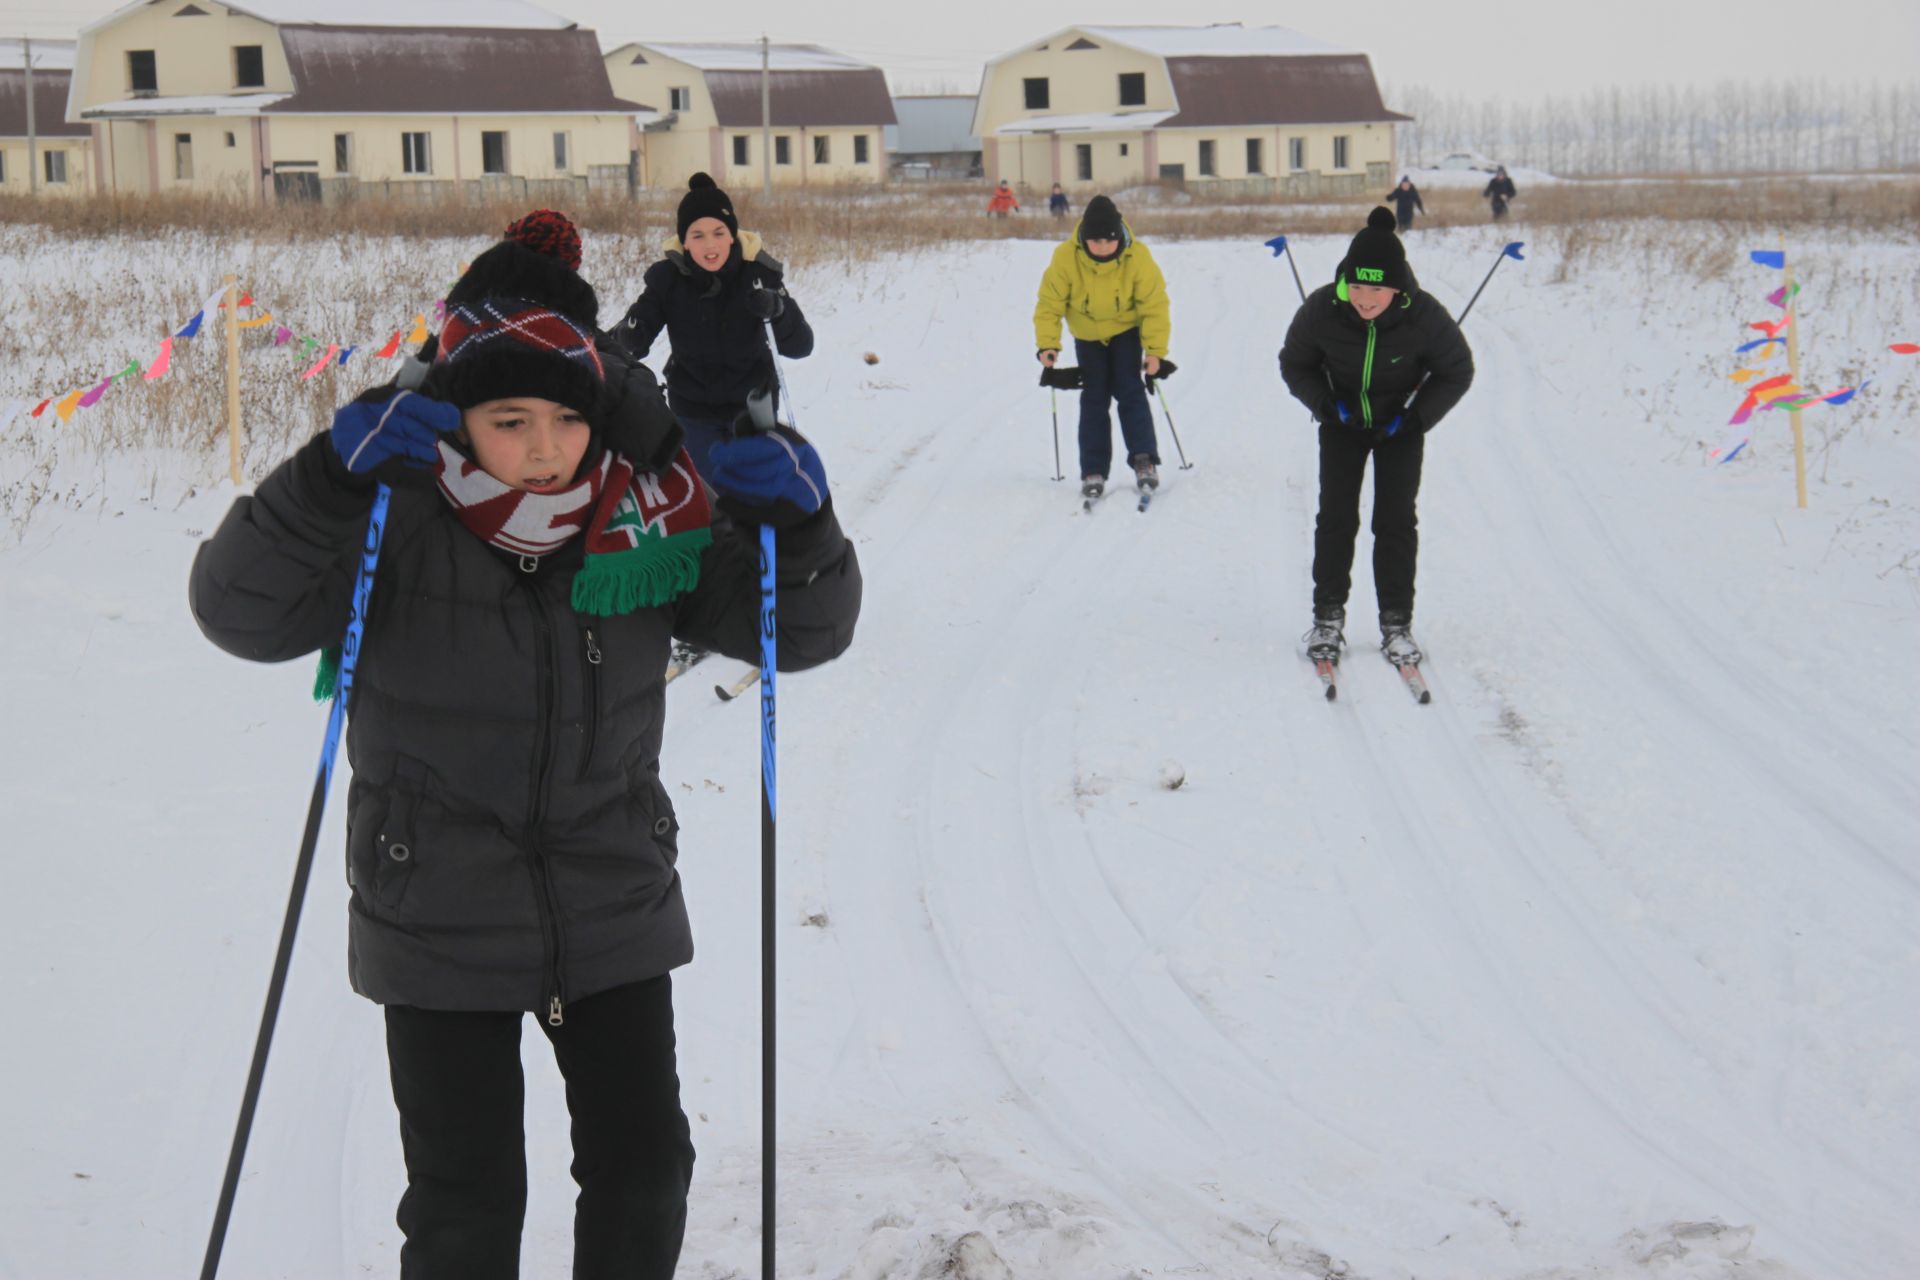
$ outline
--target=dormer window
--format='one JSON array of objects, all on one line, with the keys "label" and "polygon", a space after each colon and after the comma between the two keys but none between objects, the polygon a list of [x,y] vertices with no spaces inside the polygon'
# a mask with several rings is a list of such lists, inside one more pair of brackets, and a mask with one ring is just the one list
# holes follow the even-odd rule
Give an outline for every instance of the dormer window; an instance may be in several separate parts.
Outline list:
[{"label": "dormer window", "polygon": [[1048,77],[1023,78],[1024,105],[1027,110],[1045,110],[1050,108],[1050,87]]},{"label": "dormer window", "polygon": [[236,88],[260,88],[265,86],[263,50],[262,46],[234,46],[233,51],[234,83]]},{"label": "dormer window", "polygon": [[130,91],[137,96],[158,94],[156,56],[153,50],[131,50],[127,52],[129,85]]},{"label": "dormer window", "polygon": [[1118,77],[1119,105],[1123,107],[1134,106],[1145,106],[1146,100],[1145,72],[1120,73]]}]

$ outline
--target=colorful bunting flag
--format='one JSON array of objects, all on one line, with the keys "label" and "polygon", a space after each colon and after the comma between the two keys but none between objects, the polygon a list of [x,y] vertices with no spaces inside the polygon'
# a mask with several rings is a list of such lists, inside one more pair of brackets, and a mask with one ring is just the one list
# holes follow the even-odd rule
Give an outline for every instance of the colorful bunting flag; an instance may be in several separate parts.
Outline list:
[{"label": "colorful bunting flag", "polygon": [[1784,346],[1786,340],[1775,337],[1768,337],[1754,340],[1736,348],[1734,354],[1741,354],[1778,343]]},{"label": "colorful bunting flag", "polygon": [[1889,351],[1899,354],[1913,354],[1920,353],[1920,344],[1900,342],[1889,345]]},{"label": "colorful bunting flag", "polygon": [[1768,322],[1753,322],[1748,327],[1761,332],[1770,337],[1777,337],[1791,322],[1791,316],[1786,316],[1776,321]]},{"label": "colorful bunting flag", "polygon": [[204,316],[204,311],[195,313],[187,323],[172,336],[179,338],[190,339],[198,335]]},{"label": "colorful bunting flag", "polygon": [[340,351],[339,357],[337,363],[342,366],[346,364],[348,359],[355,351],[358,347],[350,345]]},{"label": "colorful bunting flag", "polygon": [[170,366],[170,360],[171,350],[174,339],[169,337],[162,340],[159,353],[152,365],[148,368],[144,376],[144,380],[151,381],[156,380],[166,374]]},{"label": "colorful bunting flag", "polygon": [[1750,251],[1750,258],[1754,263],[1776,269],[1783,269],[1785,265],[1785,255],[1783,250],[1768,250],[1766,251]]},{"label": "colorful bunting flag", "polygon": [[255,318],[239,322],[236,328],[243,330],[259,327],[273,322],[273,316],[269,313]]},{"label": "colorful bunting flag", "polygon": [[77,409],[80,400],[86,393],[85,388],[75,390],[59,401],[55,406],[55,413],[63,423],[70,421]]},{"label": "colorful bunting flag", "polygon": [[53,402],[53,398],[49,398],[42,401],[30,412],[29,417],[37,419],[42,415]]},{"label": "colorful bunting flag", "polygon": [[395,331],[387,343],[374,353],[374,358],[387,359],[392,358],[397,354],[401,341],[401,331]]},{"label": "colorful bunting flag", "polygon": [[116,382],[140,376],[141,371],[140,362],[136,359],[130,361],[129,365],[117,374],[113,375],[112,380]]},{"label": "colorful bunting flag", "polygon": [[284,326],[277,326],[273,338],[273,345],[277,347],[285,344],[291,340],[294,336],[291,330]]},{"label": "colorful bunting flag", "polygon": [[77,402],[77,407],[84,408],[93,406],[105,393],[108,388],[112,385],[113,379],[109,377],[103,380],[83,395]]},{"label": "colorful bunting flag", "polygon": [[429,334],[425,316],[420,314],[416,318],[414,328],[408,339],[409,343],[423,344],[427,341]]},{"label": "colorful bunting flag", "polygon": [[303,380],[311,379],[333,360],[338,351],[337,345],[329,345],[325,353],[301,376]]}]

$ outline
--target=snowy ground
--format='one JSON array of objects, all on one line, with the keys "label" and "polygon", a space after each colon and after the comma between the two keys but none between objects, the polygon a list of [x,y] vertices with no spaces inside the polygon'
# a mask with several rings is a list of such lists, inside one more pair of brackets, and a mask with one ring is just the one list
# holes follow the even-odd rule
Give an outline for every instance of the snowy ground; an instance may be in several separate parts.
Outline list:
[{"label": "snowy ground", "polygon": [[[1758,267],[1676,281],[1662,230],[1602,247],[1541,247],[1503,269],[1469,321],[1481,381],[1428,443],[1419,621],[1437,701],[1418,708],[1367,646],[1364,534],[1345,693],[1329,707],[1300,659],[1316,474],[1311,432],[1274,374],[1292,278],[1256,244],[1176,244],[1159,253],[1177,299],[1171,399],[1187,454],[1148,516],[1116,498],[1090,518],[1058,482],[1025,316],[1049,244],[1011,241],[795,282],[822,342],[792,373],[802,424],[820,443],[869,582],[857,647],[832,668],[782,681],[782,1274],[795,1277],[1348,1277],[1354,1280],[1897,1280],[1920,1273],[1920,858],[1920,688],[1910,656],[1920,614],[1920,371],[1883,348],[1920,335],[1920,247],[1832,239],[1804,249],[1811,365],[1885,364],[1882,380],[1848,410],[1809,410],[1817,462],[1810,510],[1795,511],[1782,421],[1728,469],[1701,462],[1734,402],[1730,350],[1771,282]],[[0,439],[0,489],[43,464],[54,493],[0,549],[0,806],[9,836],[0,956],[15,1024],[0,1050],[0,1278],[70,1280],[189,1274],[201,1255],[323,728],[306,663],[252,668],[203,643],[183,606],[189,556],[227,503],[216,454],[60,456]],[[346,990],[338,806],[330,820],[228,1251],[228,1275],[325,1279],[395,1273],[400,1162],[376,1010]],[[699,958],[677,978],[685,1099],[700,1152],[682,1275],[709,1280],[758,1274],[757,729],[749,709],[711,697],[725,663],[673,688],[665,770],[678,799]],[[570,1192],[561,1088],[540,1036],[527,1035],[534,1190],[524,1274],[567,1275]],[[1457,311],[1499,248],[1479,227],[1416,236],[1415,269]],[[1308,236],[1294,242],[1309,279],[1331,271],[1342,244]],[[587,264],[629,282],[642,261]]]}]

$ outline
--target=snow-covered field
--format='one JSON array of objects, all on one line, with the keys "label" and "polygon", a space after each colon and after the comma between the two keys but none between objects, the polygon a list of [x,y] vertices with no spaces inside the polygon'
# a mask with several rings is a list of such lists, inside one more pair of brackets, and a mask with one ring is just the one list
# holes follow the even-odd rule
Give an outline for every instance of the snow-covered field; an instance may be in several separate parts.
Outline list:
[{"label": "snow-covered field", "polygon": [[[1920,245],[1832,236],[1797,245],[1810,384],[1882,373],[1847,409],[1811,409],[1812,506],[1796,511],[1784,420],[1766,413],[1752,454],[1718,470],[1702,461],[1736,399],[1731,350],[1775,283],[1722,230],[1645,227],[1539,245],[1503,267],[1469,321],[1480,381],[1428,443],[1418,616],[1436,703],[1419,708],[1369,649],[1365,534],[1343,699],[1329,707],[1299,656],[1315,498],[1314,438],[1273,364],[1293,303],[1291,276],[1256,243],[1166,245],[1180,374],[1166,386],[1187,455],[1148,516],[1117,498],[1089,518],[1059,482],[1026,317],[1050,244],[998,242],[795,280],[821,345],[791,372],[802,427],[818,440],[867,572],[866,616],[844,661],[782,682],[780,1268],[786,1277],[1067,1280],[1186,1276],[1401,1280],[1900,1280],[1920,1273],[1920,684],[1910,655],[1920,619],[1920,360],[1884,348],[1920,336]],[[216,450],[90,451],[18,423],[0,441],[0,492],[36,474],[47,496],[0,533],[0,810],[7,835],[0,957],[13,1022],[0,1051],[0,1278],[83,1280],[189,1274],[201,1256],[324,725],[305,665],[248,667],[201,641],[183,603],[189,557],[231,498]],[[395,1273],[401,1162],[376,1009],[347,991],[338,805],[331,812],[227,1253],[227,1275],[324,1280]],[[681,1275],[707,1280],[758,1274],[757,723],[708,691],[724,662],[674,686],[666,754],[700,956],[676,978],[685,1100],[700,1153]],[[530,1278],[568,1275],[571,1190],[561,1086],[541,1037],[529,1034]],[[263,245],[255,265],[305,279],[314,307],[403,265],[438,281],[476,246],[372,247],[323,272]],[[1415,270],[1457,311],[1503,238],[1477,228],[1415,235]],[[71,359],[116,368],[153,333],[150,315],[101,313]],[[622,301],[645,263],[628,244],[595,243],[586,268]],[[183,236],[154,270],[192,296],[218,254]],[[1331,272],[1344,238],[1295,239],[1308,278]],[[53,270],[16,235],[0,276]],[[155,246],[106,242],[103,263],[152,261]]]}]

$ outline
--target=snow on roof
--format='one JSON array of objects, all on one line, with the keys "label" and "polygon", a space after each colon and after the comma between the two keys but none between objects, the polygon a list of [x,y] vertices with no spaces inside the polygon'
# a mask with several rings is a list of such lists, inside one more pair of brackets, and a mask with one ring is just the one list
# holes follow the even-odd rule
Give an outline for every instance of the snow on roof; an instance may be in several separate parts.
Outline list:
[{"label": "snow on roof", "polygon": [[1157,111],[1076,113],[1028,117],[1000,126],[993,132],[997,135],[1029,134],[1051,132],[1127,132],[1150,129],[1177,113],[1170,110]]},{"label": "snow on roof", "polygon": [[1164,57],[1223,56],[1310,56],[1332,54],[1355,54],[1363,51],[1334,45],[1280,26],[1246,27],[1236,22],[1200,27],[1178,26],[1082,26],[1075,28],[1096,39],[1104,39]]},{"label": "snow on roof", "polygon": [[[42,40],[37,38],[32,41],[34,70],[71,70],[75,63],[76,41]],[[0,70],[24,70],[23,41],[18,38],[0,38]]]},{"label": "snow on roof", "polygon": [[[762,66],[761,46],[757,43],[665,43],[637,42],[635,47],[686,63],[704,71],[759,71]],[[769,69],[794,71],[867,70],[870,64],[816,45],[772,44],[769,50]]]},{"label": "snow on roof", "polygon": [[281,101],[292,95],[281,93],[162,97],[146,97],[101,104],[87,109],[81,113],[84,118],[122,117],[141,117],[171,115],[247,116],[256,114],[264,107]]},{"label": "snow on roof", "polygon": [[[407,0],[406,4],[387,0],[221,0],[229,9],[278,25],[299,25],[452,28],[567,29],[577,25],[573,21],[521,0]],[[129,13],[144,9],[152,0],[135,0],[81,29],[82,36],[96,32]]]}]

